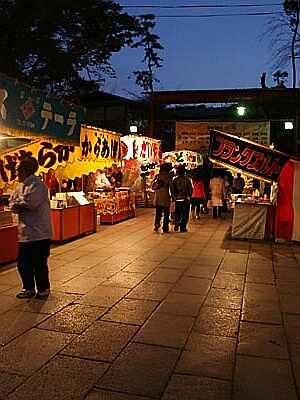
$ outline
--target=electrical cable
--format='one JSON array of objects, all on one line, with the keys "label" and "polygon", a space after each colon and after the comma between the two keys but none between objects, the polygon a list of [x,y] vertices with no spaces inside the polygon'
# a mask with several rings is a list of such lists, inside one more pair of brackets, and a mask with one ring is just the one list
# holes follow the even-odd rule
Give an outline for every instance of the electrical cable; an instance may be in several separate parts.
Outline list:
[{"label": "electrical cable", "polygon": [[256,4],[252,5],[248,4],[225,5],[179,5],[175,6],[167,5],[132,5],[122,6],[122,8],[155,8],[168,9],[189,8],[229,8],[250,7],[257,7],[278,6],[282,6],[282,4],[280,3],[270,3],[268,4]]}]

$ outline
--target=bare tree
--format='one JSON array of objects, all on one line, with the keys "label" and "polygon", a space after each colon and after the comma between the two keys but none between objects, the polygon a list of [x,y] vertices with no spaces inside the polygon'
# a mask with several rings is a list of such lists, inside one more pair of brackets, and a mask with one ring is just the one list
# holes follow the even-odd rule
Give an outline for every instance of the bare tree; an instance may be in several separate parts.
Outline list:
[{"label": "bare tree", "polygon": [[283,13],[271,18],[267,24],[267,28],[263,35],[270,39],[269,46],[272,58],[271,65],[276,70],[280,70],[287,66],[291,61],[292,71],[292,86],[294,89],[297,85],[297,69],[296,60],[299,56],[299,46],[300,42],[299,31],[299,24],[300,4],[299,0],[285,0],[283,3]]}]

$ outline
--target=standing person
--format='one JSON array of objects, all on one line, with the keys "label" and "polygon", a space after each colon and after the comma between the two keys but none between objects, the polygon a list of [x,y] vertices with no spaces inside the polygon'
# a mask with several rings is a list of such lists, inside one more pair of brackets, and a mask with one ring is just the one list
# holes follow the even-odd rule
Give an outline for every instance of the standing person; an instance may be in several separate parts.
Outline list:
[{"label": "standing person", "polygon": [[233,183],[234,193],[237,194],[242,194],[245,184],[245,180],[241,177],[241,173],[237,173],[237,177],[235,178]]},{"label": "standing person", "polygon": [[35,158],[22,160],[17,167],[17,173],[20,184],[13,193],[11,197],[10,202],[12,212],[19,215],[18,235],[19,241],[19,248],[17,265],[23,286],[22,291],[15,296],[20,299],[35,297],[35,285],[37,289],[36,297],[40,298],[47,297],[50,291],[50,286],[47,260],[50,254],[50,239],[53,234],[50,204],[46,187],[39,177],[34,175],[38,169],[38,164]]},{"label": "standing person", "polygon": [[55,172],[51,167],[45,176],[45,184],[47,188],[48,190],[49,188],[50,198],[51,198],[56,195],[57,192],[59,192],[59,183],[55,175]]},{"label": "standing person", "polygon": [[171,192],[172,200],[175,201],[175,223],[174,230],[177,232],[180,226],[180,232],[187,232],[187,225],[189,217],[190,202],[190,198],[192,194],[193,190],[191,179],[185,175],[186,171],[184,166],[179,166],[176,171],[177,175],[173,179],[171,183]]},{"label": "standing person", "polygon": [[201,173],[197,167],[194,171],[192,178],[192,182],[193,190],[190,201],[191,203],[191,213],[193,220],[201,218],[200,217],[200,210],[201,204],[204,204],[205,194],[205,187],[203,178]]},{"label": "standing person", "polygon": [[222,211],[223,209],[224,199],[226,199],[226,191],[224,179],[221,176],[221,174],[218,169],[214,170],[213,171],[213,177],[210,181],[211,203],[213,211],[213,218],[218,218],[216,217],[222,218]]},{"label": "standing person", "polygon": [[155,218],[155,222],[154,231],[159,231],[161,219],[163,215],[163,232],[168,234],[169,230],[169,225],[170,203],[170,187],[172,176],[170,172],[171,168],[170,164],[165,163],[161,165],[160,169],[159,174],[155,176],[154,181],[152,188],[155,189],[155,183],[160,183],[155,191],[154,198],[154,204],[156,209]]}]

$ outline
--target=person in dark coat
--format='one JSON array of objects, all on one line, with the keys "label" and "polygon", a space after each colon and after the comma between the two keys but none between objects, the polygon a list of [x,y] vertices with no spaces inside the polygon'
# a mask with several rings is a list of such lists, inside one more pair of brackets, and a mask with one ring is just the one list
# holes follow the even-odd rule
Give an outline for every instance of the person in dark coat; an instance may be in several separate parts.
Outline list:
[{"label": "person in dark coat", "polygon": [[175,223],[174,230],[177,232],[180,226],[180,232],[187,232],[187,225],[189,218],[190,200],[193,190],[191,179],[186,176],[186,171],[184,166],[179,166],[176,171],[177,175],[173,179],[171,183],[171,192],[172,200],[175,201]]},{"label": "person in dark coat", "polygon": [[161,223],[161,219],[163,215],[163,232],[168,233],[169,231],[169,225],[170,203],[171,198],[170,193],[170,186],[172,178],[171,172],[172,165],[166,163],[161,165],[159,173],[155,176],[154,180],[153,189],[156,187],[155,182],[161,182],[160,187],[155,190],[154,199],[154,204],[156,209],[155,216],[155,223],[154,230],[157,231],[159,230]]}]

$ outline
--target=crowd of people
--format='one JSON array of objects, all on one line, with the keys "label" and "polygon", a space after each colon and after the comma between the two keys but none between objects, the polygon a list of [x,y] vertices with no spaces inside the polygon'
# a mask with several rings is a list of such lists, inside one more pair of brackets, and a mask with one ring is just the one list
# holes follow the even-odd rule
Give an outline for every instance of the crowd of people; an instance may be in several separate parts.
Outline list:
[{"label": "crowd of people", "polygon": [[[163,218],[162,231],[166,233],[170,230],[170,215],[174,223],[174,230],[179,231],[183,233],[188,231],[187,226],[189,219],[195,220],[200,219],[201,215],[209,213],[208,203],[209,201],[212,211],[212,219],[222,218],[224,212],[228,212],[227,201],[231,193],[236,193],[239,181],[237,178],[242,178],[239,173],[235,179],[232,175],[231,172],[220,168],[212,169],[210,173],[200,166],[192,170],[187,170],[184,165],[181,165],[174,171],[171,164],[166,163],[161,165],[159,173],[155,176],[153,187],[155,191],[154,199],[155,213],[154,231],[158,231],[160,229],[162,217]],[[156,184],[160,181],[160,185]]]}]

